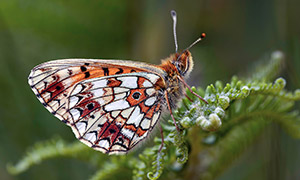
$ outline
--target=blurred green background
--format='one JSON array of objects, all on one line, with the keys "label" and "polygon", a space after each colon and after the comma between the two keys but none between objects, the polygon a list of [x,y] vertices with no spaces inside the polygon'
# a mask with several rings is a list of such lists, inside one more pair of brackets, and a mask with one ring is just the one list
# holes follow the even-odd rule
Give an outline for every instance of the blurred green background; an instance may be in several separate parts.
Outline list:
[{"label": "blurred green background", "polygon": [[[281,74],[288,81],[287,88],[292,89],[300,88],[300,32],[299,13],[300,1],[292,0],[249,0],[245,1],[235,0],[189,0],[183,1],[161,0],[135,1],[113,0],[108,1],[100,0],[0,0],[0,132],[0,179],[87,179],[97,169],[87,163],[71,159],[57,159],[45,161],[39,166],[35,166],[24,173],[17,176],[9,175],[6,169],[7,163],[16,163],[24,154],[27,149],[37,142],[47,140],[58,134],[69,142],[76,140],[70,128],[66,126],[49,113],[39,102],[35,97],[27,83],[27,77],[30,71],[35,65],[49,60],[74,57],[112,59],[130,59],[159,64],[161,59],[174,52],[174,47],[170,9],[177,10],[178,20],[177,31],[179,48],[183,49],[199,37],[202,32],[207,32],[207,38],[191,49],[195,62],[195,68],[189,80],[190,85],[205,87],[217,80],[228,81],[232,75],[248,71],[251,66],[275,50],[282,50],[286,56],[285,71]],[[218,179],[300,179],[300,142],[286,135],[280,128],[273,126],[267,130],[243,156],[238,158],[235,163]]]}]

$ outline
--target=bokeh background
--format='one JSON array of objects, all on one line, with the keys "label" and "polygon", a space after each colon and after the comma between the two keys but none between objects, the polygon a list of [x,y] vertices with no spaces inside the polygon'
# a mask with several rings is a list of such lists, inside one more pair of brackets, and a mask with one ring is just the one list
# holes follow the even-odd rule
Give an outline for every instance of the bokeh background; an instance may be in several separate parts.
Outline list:
[{"label": "bokeh background", "polygon": [[[252,66],[275,50],[280,50],[284,52],[286,57],[285,70],[281,75],[288,81],[287,88],[292,90],[300,87],[300,28],[299,13],[300,1],[292,0],[188,0],[184,1],[162,0],[133,1],[117,0],[106,1],[102,0],[0,0],[0,175],[0,179],[85,179],[91,176],[95,171],[95,167],[87,163],[71,159],[60,159],[48,160],[24,173],[17,176],[10,175],[6,169],[7,163],[15,163],[23,156],[27,149],[37,142],[46,140],[58,135],[67,141],[72,142],[75,138],[70,128],[64,125],[52,115],[38,102],[27,83],[27,77],[30,71],[35,65],[49,60],[74,57],[112,59],[130,59],[159,64],[161,59],[174,52],[174,45],[170,10],[175,9],[178,15],[178,22],[177,31],[179,48],[184,49],[200,36],[201,32],[206,32],[207,38],[191,49],[195,62],[195,68],[189,81],[190,85],[205,87],[219,79],[226,82],[235,74],[244,75]],[[245,154],[237,159],[219,179],[300,179],[300,142],[290,137],[278,127],[274,126],[268,129],[262,135]]]}]

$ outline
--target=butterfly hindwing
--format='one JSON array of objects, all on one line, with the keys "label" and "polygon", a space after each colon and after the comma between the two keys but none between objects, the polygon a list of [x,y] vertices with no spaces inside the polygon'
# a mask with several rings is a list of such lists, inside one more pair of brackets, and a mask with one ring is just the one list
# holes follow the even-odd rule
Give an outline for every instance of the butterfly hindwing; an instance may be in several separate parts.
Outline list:
[{"label": "butterfly hindwing", "polygon": [[152,130],[158,119],[160,114],[160,100],[157,93],[154,88],[154,84],[160,77],[151,73],[141,72],[90,79],[78,83],[71,92],[69,98],[68,108],[71,119],[70,121],[72,129],[77,138],[89,146],[103,152],[111,154],[113,153],[118,154],[127,152],[147,136],[150,131]]},{"label": "butterfly hindwing", "polygon": [[[28,79],[29,84],[40,101],[49,111],[72,128],[73,132],[80,141],[97,150],[110,154],[115,154],[126,153],[147,136],[153,128],[160,116],[161,102],[154,84],[159,81],[161,77],[144,69],[128,66],[105,63],[107,61],[87,60],[79,59],[77,60],[57,60],[42,64],[33,69]],[[113,61],[119,64],[126,64],[126,60],[120,63]]]}]

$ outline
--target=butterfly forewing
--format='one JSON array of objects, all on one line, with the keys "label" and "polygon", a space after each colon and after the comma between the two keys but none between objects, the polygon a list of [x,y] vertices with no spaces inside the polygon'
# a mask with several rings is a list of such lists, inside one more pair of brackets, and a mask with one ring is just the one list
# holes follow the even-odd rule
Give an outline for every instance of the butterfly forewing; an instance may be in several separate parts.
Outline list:
[{"label": "butterfly forewing", "polygon": [[61,120],[71,126],[74,133],[78,139],[89,146],[106,153],[113,154],[126,153],[147,136],[153,128],[160,116],[161,100],[155,87],[155,83],[162,78],[158,75],[139,68],[108,64],[93,60],[62,60],[60,61],[54,61],[40,65],[33,69],[29,77],[29,83],[38,98],[48,110]]}]

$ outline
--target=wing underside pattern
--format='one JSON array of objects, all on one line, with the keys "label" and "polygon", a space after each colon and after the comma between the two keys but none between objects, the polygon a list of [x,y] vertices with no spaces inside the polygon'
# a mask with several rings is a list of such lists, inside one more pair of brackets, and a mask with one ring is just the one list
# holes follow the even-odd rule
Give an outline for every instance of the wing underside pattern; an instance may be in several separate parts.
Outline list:
[{"label": "wing underside pattern", "polygon": [[71,127],[77,138],[89,146],[106,153],[125,153],[131,149],[148,135],[155,125],[160,115],[160,99],[158,99],[157,94],[151,82],[144,77],[133,74],[127,74],[129,75],[107,78],[92,79],[77,84],[74,88],[69,97],[70,100],[68,105],[69,113],[71,116]]},{"label": "wing underside pattern", "polygon": [[140,69],[135,69],[131,67],[121,66],[100,65],[93,62],[82,62],[64,63],[57,61],[55,63],[43,64],[33,69],[28,80],[34,92],[43,105],[53,114],[72,128],[73,132],[79,140],[91,147],[102,152],[110,154],[121,154],[127,152],[148,136],[159,119],[161,112],[161,100],[154,85],[160,78],[157,74],[146,72]]}]

